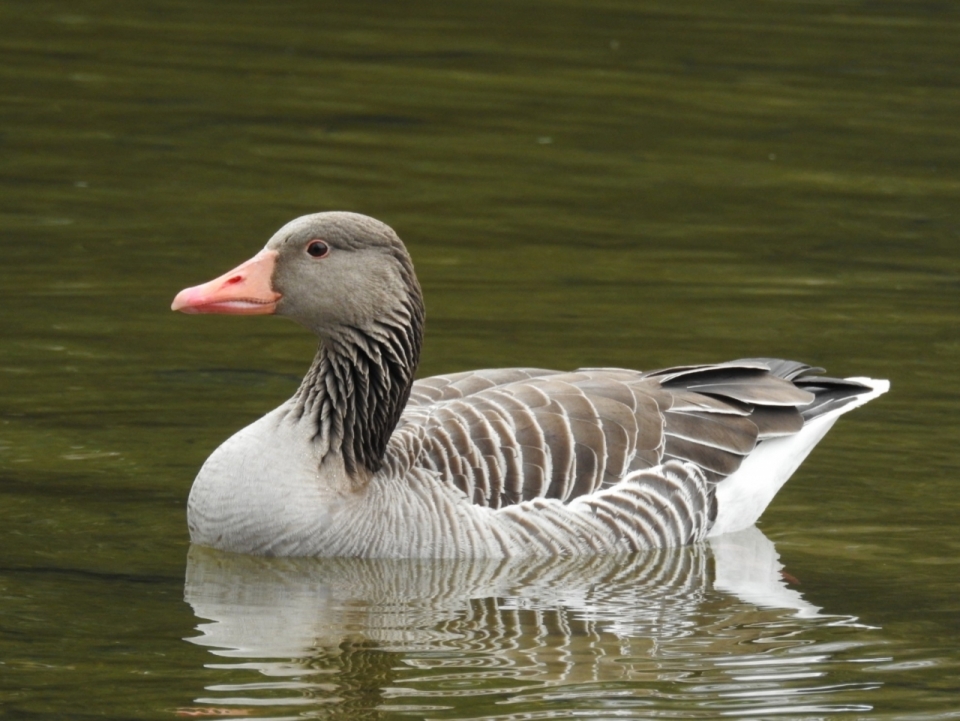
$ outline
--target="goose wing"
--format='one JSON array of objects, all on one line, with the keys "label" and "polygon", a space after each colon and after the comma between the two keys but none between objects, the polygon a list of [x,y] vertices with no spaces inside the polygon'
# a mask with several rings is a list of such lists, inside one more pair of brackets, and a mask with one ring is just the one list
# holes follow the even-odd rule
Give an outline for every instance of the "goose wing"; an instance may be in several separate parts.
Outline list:
[{"label": "goose wing", "polygon": [[801,410],[811,405],[816,396],[793,381],[817,370],[787,361],[757,360],[673,368],[646,373],[619,369],[581,369],[570,373],[535,369],[502,369],[431,377],[415,383],[400,429],[415,430],[420,440],[416,464],[433,470],[479,505],[498,508],[537,498],[554,498],[566,502],[613,485],[629,473],[676,460],[692,462],[701,468],[707,480],[717,482],[735,471],[760,439],[796,433],[805,423]]},{"label": "goose wing", "polygon": [[442,375],[433,376],[415,381],[412,387],[407,409],[430,406],[448,401],[463,399],[489,389],[517,382],[528,381],[532,379],[557,374],[557,371],[533,368],[503,368],[498,369],[474,370]]}]

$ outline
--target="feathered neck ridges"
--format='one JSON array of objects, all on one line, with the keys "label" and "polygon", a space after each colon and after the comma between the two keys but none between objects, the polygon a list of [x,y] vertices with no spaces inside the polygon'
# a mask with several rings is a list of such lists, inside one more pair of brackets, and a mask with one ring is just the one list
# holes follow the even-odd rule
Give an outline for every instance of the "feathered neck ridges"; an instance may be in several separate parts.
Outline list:
[{"label": "feathered neck ridges", "polygon": [[341,327],[334,333],[322,338],[316,357],[293,399],[302,417],[309,417],[316,425],[314,438],[322,460],[332,453],[342,456],[345,470],[353,479],[380,470],[389,440],[407,403],[419,359],[423,336],[424,310],[421,292],[410,267],[410,293],[394,309],[366,327]]}]

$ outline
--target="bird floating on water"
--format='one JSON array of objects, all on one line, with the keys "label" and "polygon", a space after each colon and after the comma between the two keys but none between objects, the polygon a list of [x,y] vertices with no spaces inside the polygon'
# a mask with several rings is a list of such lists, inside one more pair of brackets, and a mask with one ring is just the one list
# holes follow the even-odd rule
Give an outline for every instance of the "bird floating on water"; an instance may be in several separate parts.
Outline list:
[{"label": "bird floating on water", "polygon": [[345,211],[301,216],[282,227],[253,258],[215,280],[179,292],[171,308],[187,313],[278,314],[299,322],[321,339],[317,355],[295,394],[281,406],[229,438],[204,462],[188,498],[188,525],[193,543],[239,553],[282,556],[461,557],[609,553],[688,544],[753,525],[784,483],[839,416],[888,391],[887,380],[824,378],[822,370],[788,360],[750,359],[649,371],[585,368],[570,372],[528,368],[477,370],[414,380],[423,338],[424,303],[411,258],[394,230],[373,218]]}]

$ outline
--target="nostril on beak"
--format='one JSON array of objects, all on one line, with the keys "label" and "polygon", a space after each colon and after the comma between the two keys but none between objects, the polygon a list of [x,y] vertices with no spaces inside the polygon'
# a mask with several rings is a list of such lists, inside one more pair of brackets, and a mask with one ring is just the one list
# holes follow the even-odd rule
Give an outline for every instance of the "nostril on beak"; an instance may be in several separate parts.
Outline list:
[{"label": "nostril on beak", "polygon": [[243,280],[243,276],[237,275],[230,278],[226,281],[226,285],[233,285],[238,283]]}]

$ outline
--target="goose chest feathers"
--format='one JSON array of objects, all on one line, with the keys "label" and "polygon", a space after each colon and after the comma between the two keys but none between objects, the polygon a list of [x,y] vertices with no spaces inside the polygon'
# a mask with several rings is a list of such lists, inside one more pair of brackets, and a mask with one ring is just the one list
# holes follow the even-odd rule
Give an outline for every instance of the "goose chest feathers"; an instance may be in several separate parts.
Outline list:
[{"label": "goose chest feathers", "polygon": [[530,368],[479,370],[414,380],[423,334],[424,305],[410,256],[393,230],[375,219],[344,211],[301,216],[281,228],[255,257],[217,279],[177,294],[172,309],[188,313],[275,314],[289,317],[315,333],[321,341],[315,358],[293,398],[222,443],[201,468],[189,495],[188,522],[192,542],[234,552],[269,555],[397,557],[506,556],[525,554],[596,554],[687,544],[750,526],[838,416],[886,392],[889,382],[864,378],[833,379],[802,363],[772,359],[750,359],[645,372],[612,368],[558,371]]}]

